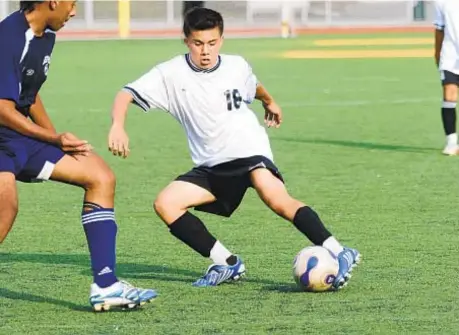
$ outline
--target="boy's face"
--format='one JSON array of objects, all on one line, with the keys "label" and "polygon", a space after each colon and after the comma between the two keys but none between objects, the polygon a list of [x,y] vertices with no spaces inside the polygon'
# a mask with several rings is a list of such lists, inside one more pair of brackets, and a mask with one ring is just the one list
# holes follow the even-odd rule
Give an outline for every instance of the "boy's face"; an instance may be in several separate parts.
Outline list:
[{"label": "boy's face", "polygon": [[185,42],[189,49],[191,58],[194,64],[198,66],[203,69],[212,68],[217,62],[218,57],[220,49],[223,43],[223,37],[221,36],[219,28],[215,26],[215,28],[207,30],[197,31],[192,31],[190,35],[185,38]]},{"label": "boy's face", "polygon": [[52,30],[57,31],[61,29],[65,25],[68,20],[76,15],[76,1],[50,1],[49,5],[51,10],[50,16],[48,22],[48,24]]}]

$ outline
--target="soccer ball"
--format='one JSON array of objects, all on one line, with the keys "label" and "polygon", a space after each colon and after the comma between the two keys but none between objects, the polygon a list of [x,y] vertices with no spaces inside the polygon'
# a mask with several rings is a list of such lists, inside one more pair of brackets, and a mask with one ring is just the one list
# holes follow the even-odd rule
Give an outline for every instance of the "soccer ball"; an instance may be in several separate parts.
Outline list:
[{"label": "soccer ball", "polygon": [[296,256],[293,263],[293,276],[299,288],[304,291],[315,292],[332,291],[332,285],[338,273],[339,267],[337,259],[326,248],[319,246],[310,246],[301,250]]}]

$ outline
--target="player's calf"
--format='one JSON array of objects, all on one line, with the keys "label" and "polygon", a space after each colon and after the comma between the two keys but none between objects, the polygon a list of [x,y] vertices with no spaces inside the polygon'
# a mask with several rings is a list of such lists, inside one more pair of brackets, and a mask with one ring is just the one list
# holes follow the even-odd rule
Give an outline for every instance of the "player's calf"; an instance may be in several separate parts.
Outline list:
[{"label": "player's calf", "polygon": [[[213,261],[214,271],[210,271],[210,268],[203,277],[208,279],[220,270],[224,273],[220,279],[214,281],[210,280],[209,282],[218,283],[239,277],[246,269],[239,264],[239,259],[234,255],[220,242],[209,232],[204,224],[199,218],[188,211],[188,208],[215,201],[215,197],[208,191],[192,183],[180,181],[174,181],[160,192],[153,205],[155,211],[158,215],[168,227],[171,234],[178,239],[205,258],[209,258]],[[222,269],[226,266],[232,270],[226,272]],[[199,286],[215,286],[213,285],[196,285]]]},{"label": "player's calf", "polygon": [[456,84],[452,83],[445,83],[443,86],[443,100],[441,112],[442,121],[444,132],[446,136],[446,144],[444,149],[443,154],[451,156],[458,155],[459,151],[458,138],[456,130],[456,109],[458,92],[458,88]]},{"label": "player's calf", "polygon": [[0,243],[2,243],[5,239],[11,229],[18,212],[18,204],[16,184],[15,177],[12,173],[6,172],[0,172]]},{"label": "player's calf", "polygon": [[115,275],[115,264],[117,227],[113,205],[114,199],[115,178],[113,173],[101,158],[94,154],[89,155],[79,157],[78,160],[73,157],[66,155],[56,164],[51,176],[52,180],[69,183],[83,187],[86,191],[82,208],[81,220],[88,244],[94,278],[94,282],[102,288],[106,288],[118,281]]},{"label": "player's calf", "polygon": [[283,182],[266,169],[258,169],[251,172],[251,180],[257,192],[266,205],[279,215],[293,223],[293,225],[315,245],[320,245],[324,247],[337,257],[342,253],[345,249],[327,229],[317,213],[310,207],[295,199],[289,195]]},{"label": "player's calf", "polygon": [[116,245],[117,227],[114,208],[115,176],[109,167],[101,158],[94,154],[77,158],[66,155],[56,164],[51,176],[52,180],[78,185],[86,190],[81,215],[81,220],[88,244],[94,281],[91,290],[91,303],[96,310],[108,309],[112,306],[138,306],[144,301],[150,301],[156,295],[153,290],[138,289],[119,281],[116,275]]}]

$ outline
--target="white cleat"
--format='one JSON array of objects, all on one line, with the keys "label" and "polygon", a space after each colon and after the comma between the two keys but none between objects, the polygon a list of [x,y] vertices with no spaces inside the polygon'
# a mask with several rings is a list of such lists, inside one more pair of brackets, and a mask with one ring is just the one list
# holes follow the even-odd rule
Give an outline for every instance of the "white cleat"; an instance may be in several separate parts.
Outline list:
[{"label": "white cleat", "polygon": [[157,293],[153,290],[147,289],[137,288],[124,281],[119,281],[106,288],[100,288],[95,282],[91,285],[89,301],[93,308],[97,312],[108,311],[113,307],[125,309],[132,309],[143,305],[157,297]]},{"label": "white cleat", "polygon": [[459,155],[459,145],[455,144],[449,144],[447,145],[446,145],[442,152],[445,155],[450,156],[454,156]]}]

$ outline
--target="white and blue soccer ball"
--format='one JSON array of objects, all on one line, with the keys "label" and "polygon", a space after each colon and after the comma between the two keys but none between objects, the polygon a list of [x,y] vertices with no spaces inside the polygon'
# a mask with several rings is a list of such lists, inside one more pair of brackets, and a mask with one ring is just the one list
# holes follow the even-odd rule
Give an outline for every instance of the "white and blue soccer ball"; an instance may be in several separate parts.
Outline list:
[{"label": "white and blue soccer ball", "polygon": [[326,248],[319,246],[308,246],[310,247],[303,248],[296,256],[293,263],[293,276],[295,281],[301,290],[311,292],[320,292],[329,291],[333,289],[332,285],[338,273],[339,267],[337,259]]}]

